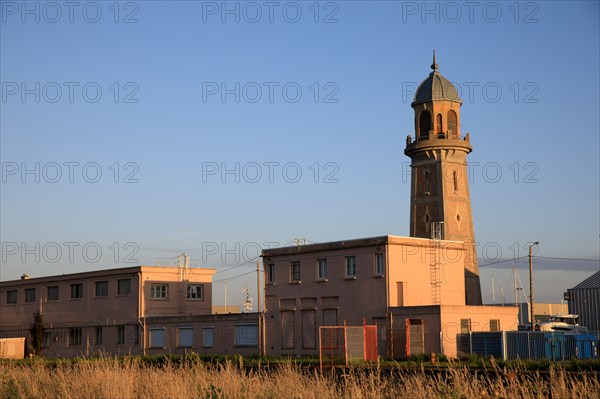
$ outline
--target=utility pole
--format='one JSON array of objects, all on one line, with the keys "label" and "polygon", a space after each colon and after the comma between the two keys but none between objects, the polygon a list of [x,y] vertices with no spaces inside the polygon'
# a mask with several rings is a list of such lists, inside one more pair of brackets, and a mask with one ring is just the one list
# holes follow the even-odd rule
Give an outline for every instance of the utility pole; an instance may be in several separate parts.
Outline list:
[{"label": "utility pole", "polygon": [[260,274],[259,261],[256,262],[257,290],[257,311],[260,312],[261,312],[261,308],[260,306],[261,302],[260,285]]},{"label": "utility pole", "polygon": [[529,246],[529,269],[530,291],[530,300],[531,330],[534,331],[535,320],[534,317],[534,304],[533,283],[532,260],[532,248],[540,243],[538,242],[534,242],[533,244]]}]

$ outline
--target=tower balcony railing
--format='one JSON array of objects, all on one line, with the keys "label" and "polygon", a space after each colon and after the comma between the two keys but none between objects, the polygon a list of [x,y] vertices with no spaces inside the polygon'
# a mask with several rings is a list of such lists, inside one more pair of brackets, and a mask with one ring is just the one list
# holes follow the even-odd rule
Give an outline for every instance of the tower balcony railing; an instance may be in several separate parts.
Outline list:
[{"label": "tower balcony railing", "polygon": [[450,129],[448,131],[440,133],[434,133],[433,131],[429,131],[429,135],[420,138],[414,137],[414,138],[410,135],[407,136],[407,140],[406,144],[408,145],[413,144],[420,141],[429,140],[435,141],[436,140],[461,140],[470,143],[470,137],[469,133],[465,133],[467,134],[461,138],[458,134],[454,134]]}]

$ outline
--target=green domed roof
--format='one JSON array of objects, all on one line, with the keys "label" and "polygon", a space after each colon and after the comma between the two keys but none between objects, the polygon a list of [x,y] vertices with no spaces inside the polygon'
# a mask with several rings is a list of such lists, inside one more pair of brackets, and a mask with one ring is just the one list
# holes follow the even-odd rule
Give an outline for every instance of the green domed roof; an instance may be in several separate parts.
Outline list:
[{"label": "green domed roof", "polygon": [[434,50],[432,69],[434,70],[429,75],[419,86],[415,94],[412,105],[428,102],[434,100],[444,100],[462,103],[455,86],[447,79],[437,72],[438,66],[436,63],[435,54]]}]

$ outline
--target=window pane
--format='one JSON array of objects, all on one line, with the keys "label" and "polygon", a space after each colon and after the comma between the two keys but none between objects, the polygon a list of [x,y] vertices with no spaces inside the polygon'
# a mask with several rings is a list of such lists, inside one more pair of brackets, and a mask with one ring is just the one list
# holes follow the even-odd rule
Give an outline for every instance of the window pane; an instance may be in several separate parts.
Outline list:
[{"label": "window pane", "polygon": [[117,326],[117,332],[116,343],[117,345],[121,345],[125,343],[125,326]]},{"label": "window pane", "polygon": [[121,279],[123,280],[118,280],[118,295],[127,295],[131,294],[131,279]]},{"label": "window pane", "polygon": [[203,285],[188,285],[187,290],[187,299],[194,300],[202,300],[203,298]]},{"label": "window pane", "polygon": [[356,264],[354,255],[346,258],[346,268],[347,276],[355,276],[356,274]]},{"label": "window pane", "polygon": [[47,300],[50,301],[54,301],[59,299],[59,287],[57,286],[51,286],[47,288]]},{"label": "window pane", "polygon": [[295,261],[291,263],[291,274],[290,279],[291,277],[291,281],[300,281],[300,261]]},{"label": "window pane", "polygon": [[274,282],[275,275],[274,264],[269,264],[268,267],[268,282],[272,283],[273,282]]},{"label": "window pane", "polygon": [[213,347],[214,327],[210,326],[212,327],[203,327],[203,346],[206,347]]},{"label": "window pane", "polygon": [[318,262],[318,278],[321,279],[326,279],[327,277],[327,260],[325,259],[319,259]]},{"label": "window pane", "polygon": [[384,264],[383,260],[384,260],[383,254],[376,254],[375,259],[376,264],[375,267],[375,273],[378,275],[383,275],[384,271]]},{"label": "window pane", "polygon": [[71,298],[74,299],[79,299],[83,297],[83,284],[81,283],[77,283],[79,284],[71,284]]},{"label": "window pane", "polygon": [[17,290],[9,290],[11,291],[7,291],[7,304],[16,304],[17,302]]},{"label": "window pane", "polygon": [[258,324],[236,324],[235,329],[235,345],[258,345]]},{"label": "window pane", "polygon": [[153,348],[163,348],[165,343],[165,330],[161,328],[162,329],[150,329],[150,347]]},{"label": "window pane", "polygon": [[95,283],[95,296],[98,297],[103,297],[108,296],[108,281],[101,281]]},{"label": "window pane", "polygon": [[178,331],[178,347],[192,347],[193,345],[193,328],[189,328],[185,327],[187,328],[179,328]]},{"label": "window pane", "polygon": [[168,285],[164,284],[152,284],[151,287],[151,298],[156,299],[166,299],[168,296]]},{"label": "window pane", "polygon": [[95,327],[94,340],[94,345],[102,345],[102,336],[103,331],[101,326],[97,326],[99,327]]},{"label": "window pane", "polygon": [[25,289],[25,302],[35,302],[36,300],[36,292],[35,288]]}]

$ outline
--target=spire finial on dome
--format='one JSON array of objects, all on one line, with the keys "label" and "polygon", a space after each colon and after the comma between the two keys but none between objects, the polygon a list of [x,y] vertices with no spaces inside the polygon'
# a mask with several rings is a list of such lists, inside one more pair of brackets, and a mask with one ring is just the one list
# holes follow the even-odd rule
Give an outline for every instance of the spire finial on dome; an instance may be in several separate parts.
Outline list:
[{"label": "spire finial on dome", "polygon": [[433,51],[433,62],[431,66],[434,72],[435,71],[439,68],[438,64],[436,62],[436,57],[435,48]]}]

